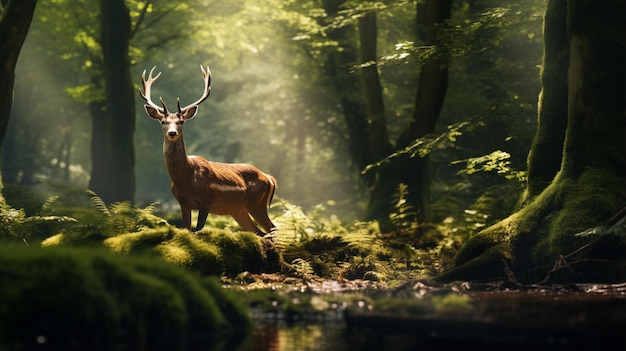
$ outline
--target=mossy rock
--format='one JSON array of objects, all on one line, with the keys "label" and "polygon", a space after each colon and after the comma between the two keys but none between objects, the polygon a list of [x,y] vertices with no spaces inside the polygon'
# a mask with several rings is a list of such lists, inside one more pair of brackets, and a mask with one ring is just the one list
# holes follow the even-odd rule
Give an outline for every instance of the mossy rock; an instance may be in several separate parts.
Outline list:
[{"label": "mossy rock", "polygon": [[[160,257],[169,262],[206,275],[223,275],[234,276],[245,271],[257,273],[266,272],[274,272],[282,268],[282,255],[271,243],[250,232],[233,232],[223,229],[206,229],[193,233],[187,230],[168,226],[138,232],[122,234],[108,238],[103,241],[104,246],[116,252],[130,254],[154,255]],[[59,242],[55,239],[50,241]]]},{"label": "mossy rock", "polygon": [[101,350],[105,349],[138,350],[186,349],[192,346],[205,345],[209,348],[233,335],[237,331],[246,331],[249,325],[247,309],[236,300],[230,291],[221,289],[219,280],[212,277],[202,277],[159,259],[116,254],[102,249],[95,249],[60,247],[40,248],[10,245],[0,245],[0,338],[0,349],[28,349],[44,346],[54,349]]}]

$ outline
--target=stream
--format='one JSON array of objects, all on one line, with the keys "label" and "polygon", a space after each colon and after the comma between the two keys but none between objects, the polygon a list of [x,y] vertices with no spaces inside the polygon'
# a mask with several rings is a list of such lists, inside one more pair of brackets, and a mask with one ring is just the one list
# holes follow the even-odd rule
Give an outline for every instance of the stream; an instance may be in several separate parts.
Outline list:
[{"label": "stream", "polygon": [[[252,316],[254,326],[237,351],[328,351],[439,350],[443,347],[481,347],[485,349],[503,348],[509,350],[567,350],[587,348],[598,349],[626,343],[626,332],[622,331],[626,323],[626,285],[586,284],[562,286],[506,288],[503,284],[476,285],[462,284],[434,287],[413,281],[395,289],[363,292],[362,299],[346,298],[352,302],[329,308],[322,313],[287,315],[279,313],[255,311]],[[342,292],[348,296],[352,292]]]}]

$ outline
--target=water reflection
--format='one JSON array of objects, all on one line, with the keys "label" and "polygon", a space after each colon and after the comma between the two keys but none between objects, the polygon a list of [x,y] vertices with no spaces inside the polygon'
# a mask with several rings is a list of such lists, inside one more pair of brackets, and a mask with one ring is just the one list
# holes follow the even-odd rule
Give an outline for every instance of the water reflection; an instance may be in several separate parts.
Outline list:
[{"label": "water reflection", "polygon": [[345,323],[339,321],[327,322],[303,322],[289,323],[280,321],[275,323],[262,323],[255,325],[245,343],[239,351],[381,351],[388,350],[401,351],[415,350],[419,345],[418,340],[409,334],[399,334],[387,332],[380,333],[373,331],[363,331],[348,330]]},{"label": "water reflection", "polygon": [[266,322],[260,323],[254,326],[247,341],[241,351],[301,351],[305,350],[312,351],[330,350],[343,351],[350,350],[347,345],[345,324],[341,322],[325,322],[321,323],[303,322],[293,322],[277,321],[272,323]]},{"label": "water reflection", "polygon": [[394,305],[388,301],[377,310],[353,308],[338,312],[334,310],[325,316],[309,317],[305,315],[287,316],[274,313],[255,315],[252,331],[236,351],[351,351],[418,350],[422,351],[461,348],[504,349],[511,351],[524,350],[562,350],[607,348],[611,345],[626,344],[626,335],[621,330],[626,321],[626,297],[625,293],[541,291],[477,291],[463,295],[468,306],[459,303],[458,296],[455,303],[435,308],[440,301],[432,297],[428,305],[434,308],[428,309],[411,303],[416,299],[393,298]]}]

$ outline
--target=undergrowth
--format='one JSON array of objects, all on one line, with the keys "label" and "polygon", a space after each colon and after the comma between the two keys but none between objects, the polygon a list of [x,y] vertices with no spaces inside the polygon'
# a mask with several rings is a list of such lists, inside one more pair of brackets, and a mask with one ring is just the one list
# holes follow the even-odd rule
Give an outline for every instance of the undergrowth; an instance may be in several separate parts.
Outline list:
[{"label": "undergrowth", "polygon": [[236,223],[228,216],[210,216],[204,229],[194,233],[178,228],[179,224],[167,219],[168,214],[159,212],[159,202],[142,207],[133,206],[128,202],[107,204],[95,193],[72,194],[66,198],[58,196],[48,198],[39,205],[33,205],[30,216],[23,210],[13,208],[5,204],[0,210],[0,241],[16,242],[47,247],[56,246],[96,246],[127,255],[146,255],[159,257],[166,261],[203,274],[234,276],[242,272],[265,273],[278,273],[305,279],[361,279],[377,281],[390,281],[425,277],[438,273],[446,267],[466,236],[468,223],[479,223],[466,217],[463,221],[446,219],[438,223],[421,224],[416,222],[411,208],[402,200],[407,190],[399,187],[396,201],[396,210],[390,218],[396,229],[392,232],[382,234],[376,222],[354,221],[350,223],[341,222],[332,212],[332,206],[319,205],[309,213],[305,213],[301,207],[278,198],[270,209],[270,216],[278,228],[272,241],[264,240],[252,233],[240,232]]}]

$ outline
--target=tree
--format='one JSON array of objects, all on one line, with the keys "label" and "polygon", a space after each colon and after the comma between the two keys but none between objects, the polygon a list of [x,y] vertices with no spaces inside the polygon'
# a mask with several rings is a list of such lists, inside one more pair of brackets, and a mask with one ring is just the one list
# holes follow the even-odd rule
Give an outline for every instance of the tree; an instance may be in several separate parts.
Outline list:
[{"label": "tree", "polygon": [[[0,19],[0,52],[3,52],[0,56],[0,153],[7,128],[13,99],[13,87],[15,79],[15,69],[22,46],[25,40],[31,24],[37,1],[35,0],[15,0],[11,1],[7,0],[2,0],[3,7]],[[4,201],[0,193],[0,200]],[[0,190],[2,189],[0,177]]]},{"label": "tree", "polygon": [[[359,19],[359,26],[362,68],[368,111],[369,145],[374,162],[378,162],[396,151],[406,148],[415,140],[434,133],[436,122],[442,107],[447,87],[447,66],[445,54],[441,51],[419,62],[420,81],[414,103],[414,109],[408,125],[397,141],[392,143],[388,134],[380,80],[378,74],[376,44],[376,12],[369,12]],[[390,215],[394,209],[392,201],[401,183],[407,185],[407,203],[413,210],[416,216],[413,220],[423,222],[428,220],[428,206],[430,202],[430,179],[427,156],[421,157],[411,157],[404,155],[375,170],[377,177],[371,189],[365,219],[380,221],[382,230],[386,231],[392,228],[388,223]],[[416,13],[418,31],[416,39],[425,46],[435,47],[439,45],[437,26],[443,24],[446,19],[450,17],[452,0],[446,1],[417,2]]]},{"label": "tree", "polygon": [[[370,12],[363,15],[359,20],[358,24],[361,59],[363,67],[361,68],[367,109],[368,144],[373,160],[378,161],[392,153],[393,147],[389,138],[383,98],[383,90],[378,71],[377,59],[377,25],[375,12]],[[365,218],[369,220],[378,220],[381,225],[381,229],[385,231],[389,230],[388,220],[391,209],[392,197],[397,185],[392,167],[384,167],[376,171],[376,177],[369,194],[369,200]]]},{"label": "tree", "polygon": [[[354,5],[351,16],[345,8],[341,15],[337,9],[348,6],[344,1],[322,1],[325,12],[335,21],[327,26],[328,37],[336,41],[339,48],[327,56],[327,66],[340,99],[348,132],[348,142],[352,162],[362,171],[367,168],[362,177],[369,189],[369,199],[364,219],[378,221],[384,232],[393,229],[388,219],[394,210],[392,202],[401,184],[407,184],[409,189],[408,204],[419,216],[413,219],[425,220],[429,198],[428,158],[401,157],[375,168],[366,166],[386,160],[390,155],[408,146],[416,139],[432,133],[443,103],[447,82],[447,69],[444,51],[438,51],[423,61],[419,60],[418,69],[422,78],[414,102],[414,110],[404,131],[395,142],[389,130],[389,122],[386,116],[385,99],[379,71],[380,60],[377,45],[378,36],[377,13],[400,4],[385,5],[379,2]],[[418,3],[415,11],[419,30],[416,38],[419,43],[429,46],[437,47],[439,43],[438,28],[451,14],[451,1],[427,1]],[[346,18],[358,18],[358,39],[359,57],[355,53],[357,46],[350,43],[351,21]],[[362,82],[358,84],[348,73],[354,65],[360,66]],[[349,93],[362,85],[364,99],[356,99]]]},{"label": "tree", "polygon": [[[416,139],[435,133],[435,127],[442,109],[447,90],[448,80],[448,54],[443,50],[439,36],[438,27],[444,24],[451,14],[452,0],[440,0],[438,1],[417,2],[417,37],[423,45],[437,48],[434,55],[425,59],[420,68],[420,74],[419,83],[415,99],[415,105],[408,127],[400,137],[397,143],[397,149],[406,148]],[[408,202],[415,207],[420,221],[431,221],[428,207],[430,203],[430,171],[428,155],[401,160],[404,164],[405,171],[400,173],[406,176],[400,181],[408,185]]]},{"label": "tree", "polygon": [[[350,158],[359,172],[374,161],[369,143],[366,106],[363,101],[362,89],[362,82],[357,75],[351,73],[350,68],[358,62],[358,52],[355,41],[352,36],[354,35],[354,27],[349,25],[335,27],[327,33],[329,39],[337,42],[338,50],[333,50],[327,53],[324,65],[325,73],[331,81],[339,100],[347,130],[348,136],[347,141]],[[322,5],[325,12],[329,17],[336,17],[345,0],[323,0]],[[361,178],[368,187],[374,184],[374,172],[362,174]],[[375,33],[372,39],[376,42]]]},{"label": "tree", "polygon": [[[466,242],[456,255],[454,265],[437,278],[442,281],[461,279],[501,279],[507,276],[521,282],[588,281],[623,281],[626,275],[623,267],[626,247],[623,239],[624,229],[610,227],[623,220],[626,201],[626,118],[626,73],[623,66],[626,61],[626,33],[622,25],[626,19],[626,2],[615,0],[599,2],[588,0],[549,0],[546,4],[544,19],[545,42],[542,75],[542,89],[538,115],[540,119],[535,139],[528,158],[529,175],[525,206],[509,217],[479,233]],[[539,157],[543,151],[551,155],[545,158]],[[567,95],[561,92],[566,87]]]},{"label": "tree", "polygon": [[134,107],[135,95],[131,75],[130,65],[129,46],[131,38],[131,20],[129,12],[124,0],[100,0],[101,21],[100,26],[102,53],[102,75],[104,79],[105,100],[101,111],[97,110],[97,105],[92,110],[92,152],[94,156],[92,160],[92,169],[89,187],[108,203],[134,200],[135,184],[135,156],[133,140],[135,125],[135,111]]}]

